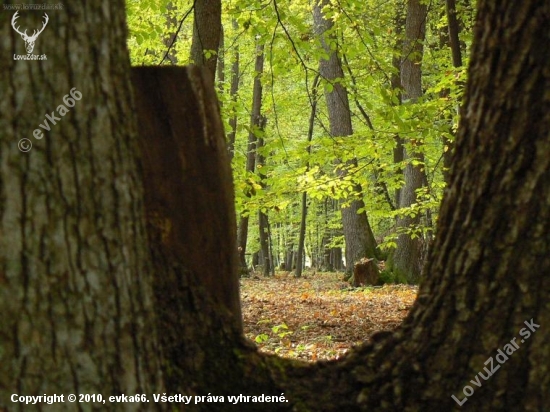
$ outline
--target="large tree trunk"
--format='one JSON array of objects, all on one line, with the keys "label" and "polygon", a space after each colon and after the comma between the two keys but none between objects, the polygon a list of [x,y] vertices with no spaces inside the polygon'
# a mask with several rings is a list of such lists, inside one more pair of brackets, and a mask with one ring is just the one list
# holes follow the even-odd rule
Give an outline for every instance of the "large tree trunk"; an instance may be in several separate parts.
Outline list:
[{"label": "large tree trunk", "polygon": [[[344,75],[341,63],[335,50],[331,48],[330,43],[336,40],[331,32],[333,25],[332,21],[324,18],[322,8],[330,4],[327,0],[323,0],[319,4],[315,3],[313,10],[313,14],[315,26],[315,31],[325,51],[329,56],[328,60],[320,59],[319,72],[324,79],[333,83],[333,90],[325,93],[330,125],[330,131],[333,136],[348,136],[353,134],[351,115],[347,90],[338,79],[343,79]],[[353,270],[353,263],[364,257],[375,257],[376,251],[376,242],[366,214],[361,185],[357,183],[354,187],[353,199],[349,199],[349,205],[342,207],[342,220],[346,249],[346,265],[349,273]],[[341,178],[347,175],[346,167],[342,167],[339,173]],[[358,164],[354,158],[345,165],[352,167]]]},{"label": "large tree trunk", "polygon": [[[189,391],[204,390],[203,385],[213,380],[213,375],[233,359],[222,353],[242,331],[238,282],[236,277],[238,264],[235,231],[234,195],[228,154],[215,93],[209,83],[209,78],[197,68],[134,68],[133,73],[143,161],[145,196],[148,230],[155,268],[157,307],[163,354],[170,361],[163,364],[169,390],[176,391],[186,387]],[[177,100],[181,96],[188,96],[183,100]],[[211,339],[220,344],[213,345]]]},{"label": "large tree trunk", "polygon": [[[50,21],[36,44],[34,52],[47,55],[47,61],[15,61],[7,52],[0,61],[2,98],[0,102],[0,359],[0,410],[23,410],[24,406],[10,402],[12,394],[28,395],[65,394],[65,403],[55,403],[56,410],[75,410],[75,406],[67,401],[68,394],[151,393],[161,390],[153,306],[153,286],[143,220],[142,185],[136,159],[136,130],[131,102],[124,2],[113,1],[92,3],[75,2],[62,10],[48,11]],[[0,49],[26,55],[20,35],[16,37],[8,21],[14,14],[4,11],[5,18],[0,26]],[[19,23],[27,27],[39,27],[43,13],[19,12]],[[56,118],[48,123],[51,131],[47,132],[38,124],[47,125],[44,115]],[[122,410],[125,404],[112,404],[109,410]],[[18,139],[22,149],[34,145],[29,153],[18,151]]]}]

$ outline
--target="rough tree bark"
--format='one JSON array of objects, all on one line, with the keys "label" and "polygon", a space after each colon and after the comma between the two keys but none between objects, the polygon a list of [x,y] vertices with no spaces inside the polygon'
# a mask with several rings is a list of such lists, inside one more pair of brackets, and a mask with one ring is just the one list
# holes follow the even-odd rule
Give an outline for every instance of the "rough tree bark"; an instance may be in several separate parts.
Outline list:
[{"label": "rough tree bark", "polygon": [[[456,2],[455,0],[446,0],[446,12],[448,24],[447,37],[445,44],[448,44],[451,50],[451,54],[453,67],[458,68],[462,66],[462,53],[459,36],[460,30],[460,25],[457,17]],[[446,148],[443,154],[443,175],[446,183],[449,184],[450,175],[449,170],[452,163],[453,141],[444,136],[443,142]],[[441,92],[443,97],[447,95],[449,91],[445,90]]]},{"label": "rough tree bark", "polygon": [[[100,393],[104,396],[121,393],[152,393],[163,389],[160,380],[158,352],[155,335],[151,270],[143,221],[142,185],[136,159],[136,130],[132,107],[124,5],[120,1],[92,3],[77,2],[60,10],[48,11],[50,21],[36,44],[34,53],[48,55],[45,61],[13,61],[12,54],[25,54],[21,37],[15,35],[9,21],[15,12],[4,11],[0,28],[0,48],[7,52],[0,61],[2,98],[0,102],[0,352],[0,410],[26,410],[24,405],[11,403],[11,394],[27,395],[85,393]],[[19,11],[19,22],[22,26],[39,27],[43,13]],[[75,410],[74,403],[55,403],[56,410]],[[23,154],[18,148],[18,140],[22,149],[33,143],[31,151]],[[111,410],[120,410],[124,405],[112,405]],[[55,119],[46,123],[45,113]],[[48,133],[39,124],[51,128]]]},{"label": "rough tree bark", "polygon": [[[323,48],[329,56],[328,60],[320,59],[319,72],[324,79],[332,83],[333,91],[325,91],[325,95],[330,125],[330,133],[334,136],[348,136],[353,134],[351,115],[347,90],[341,82],[344,78],[341,62],[335,50],[331,48],[330,43],[336,41],[334,36],[331,32],[333,28],[333,21],[325,19],[322,9],[331,3],[327,0],[314,4],[313,11],[315,30]],[[351,274],[354,262],[364,257],[375,257],[377,245],[365,211],[358,213],[359,210],[365,210],[365,205],[362,197],[363,193],[361,185],[357,183],[354,186],[354,199],[349,200],[350,204],[342,208],[342,219],[343,229],[346,246],[346,263],[347,271]],[[347,175],[346,167],[340,169],[340,178]],[[351,159],[346,166],[356,166],[356,159]]]}]

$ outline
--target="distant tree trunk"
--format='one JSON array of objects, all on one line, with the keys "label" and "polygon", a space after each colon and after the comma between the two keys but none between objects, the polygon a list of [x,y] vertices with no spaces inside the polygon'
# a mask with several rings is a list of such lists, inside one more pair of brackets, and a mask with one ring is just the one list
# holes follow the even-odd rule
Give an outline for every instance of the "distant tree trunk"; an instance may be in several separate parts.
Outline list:
[{"label": "distant tree trunk", "polygon": [[[229,121],[230,130],[228,134],[228,143],[231,161],[234,156],[234,149],[236,136],[237,124],[237,112],[235,107],[237,100],[239,85],[240,72],[239,65],[239,58],[240,60],[238,44],[235,44],[235,53],[231,68],[231,76],[230,97],[232,106]],[[233,29],[238,29],[238,24],[235,18],[232,22]]]},{"label": "distant tree trunk", "polygon": [[[307,193],[305,190],[302,194],[301,203],[301,213],[299,233],[297,260],[295,275],[297,278],[301,277],[302,271],[305,240],[307,213]],[[312,93],[311,108],[307,139],[308,145],[306,149],[308,160],[311,153],[311,142],[313,137],[314,123],[317,110],[317,90],[319,79],[319,75],[317,75],[314,80],[312,87]],[[306,174],[309,170],[309,160],[306,161]]]},{"label": "distant tree trunk", "polygon": [[[256,166],[256,159],[257,131],[261,128],[262,114],[261,116],[262,98],[262,83],[261,76],[263,72],[264,58],[264,46],[261,44],[257,46],[256,54],[255,69],[256,75],[254,79],[252,109],[250,123],[250,129],[248,139],[246,170],[249,173],[254,173]],[[241,267],[244,272],[246,268],[245,254],[247,245],[249,217],[247,214],[240,217],[238,239]]]},{"label": "distant tree trunk", "polygon": [[[421,67],[427,10],[427,6],[419,0],[408,0],[404,47],[401,71],[401,81],[403,89],[403,101],[412,103],[422,96],[422,74]],[[422,242],[420,236],[414,237],[407,233],[398,234],[396,249],[391,253],[388,267],[397,274],[398,279],[405,280],[410,283],[415,283],[419,281],[423,264],[422,259]],[[418,147],[421,143],[415,139],[409,139],[403,150],[404,160],[408,160],[404,170],[405,186],[400,190],[399,201],[399,208],[409,207],[416,202],[416,190],[422,187],[426,180],[424,166],[424,158]],[[397,224],[398,229],[403,230],[419,223],[420,219],[419,215],[414,216],[407,215],[399,217]],[[413,165],[413,160],[419,161],[421,165]]]},{"label": "distant tree trunk", "polygon": [[[369,224],[362,195],[362,189],[360,184],[355,184],[353,198],[348,206],[342,208],[342,218],[343,228],[346,245],[346,261],[348,270],[352,271],[353,263],[363,257],[375,257],[376,251],[376,242]],[[325,51],[329,56],[328,60],[321,59],[319,72],[328,81],[333,81],[344,78],[341,62],[335,50],[331,49],[330,42],[335,41],[334,35],[330,33],[333,27],[332,21],[325,19],[321,9],[330,4],[328,0],[322,0],[319,4],[315,3],[313,10],[315,29]],[[339,81],[335,81],[331,92],[325,91],[330,124],[330,131],[333,136],[350,136],[353,132],[347,90]],[[347,166],[356,166],[358,162],[354,159],[345,164]],[[347,172],[344,166],[340,172],[340,177],[346,176]],[[358,213],[359,209],[364,211]]]},{"label": "distant tree trunk", "polygon": [[[455,0],[446,0],[446,10],[448,25],[448,31],[447,42],[450,47],[453,67],[457,68],[462,66],[462,52],[459,39],[460,25],[457,16],[456,4]],[[446,183],[448,184],[450,180],[450,175],[449,171],[452,163],[453,141],[445,137],[444,142],[445,148],[443,154],[443,175]]]},{"label": "distant tree trunk", "polygon": [[221,0],[195,0],[194,5],[194,13],[193,36],[191,50],[191,58],[195,65],[206,67],[210,72],[210,78],[213,85],[215,77],[221,33]]},{"label": "distant tree trunk", "polygon": [[167,37],[163,41],[165,46],[171,50],[167,53],[163,53],[163,60],[167,59],[172,65],[178,64],[177,58],[175,54],[175,48],[172,47],[175,41],[176,36],[177,24],[177,19],[171,14],[176,12],[177,8],[172,2],[168,2],[166,6],[167,13],[166,16],[166,24],[168,29],[170,30]]},{"label": "distant tree trunk", "polygon": [[294,267],[295,257],[295,253],[293,249],[293,245],[290,245],[290,248],[286,250],[285,259],[285,267],[287,271],[292,271]]},{"label": "distant tree trunk", "polygon": [[[397,103],[402,104],[401,64],[401,58],[403,50],[403,31],[405,27],[406,19],[406,8],[404,0],[402,0],[397,3],[394,22],[395,28],[395,35],[396,39],[394,48],[395,47],[392,57],[392,66],[394,70],[391,75],[390,82],[392,91],[397,97]],[[401,164],[404,159],[404,142],[401,136],[397,135],[394,137],[395,143],[395,147],[393,151],[393,160],[394,164]],[[399,208],[401,188],[395,190],[394,204]],[[402,174],[402,169],[400,168],[395,172],[401,174]]]},{"label": "distant tree trunk", "polygon": [[298,246],[296,264],[296,269],[294,275],[297,278],[301,277],[302,273],[303,263],[303,258],[305,242],[306,223],[307,217],[307,194],[304,190],[301,197],[301,206],[299,234]]},{"label": "distant tree trunk", "polygon": [[[258,217],[260,245],[261,264],[263,265],[263,275],[268,277],[271,273],[273,264],[270,249],[270,241],[269,218],[268,214],[261,209],[258,211]],[[263,169],[265,165],[266,160],[260,149],[264,146],[263,133],[264,135],[267,120],[265,116],[261,116],[256,133],[257,140],[256,161],[256,165],[257,173],[260,177],[260,185],[265,189],[265,174]],[[263,54],[260,56],[263,61]]]},{"label": "distant tree trunk", "polygon": [[[218,90],[220,95],[224,92],[225,78],[225,46],[223,24],[220,27],[220,37],[218,54],[217,59],[217,69],[216,71],[218,80]],[[223,104],[220,100],[220,106]]]},{"label": "distant tree trunk", "polygon": [[[161,378],[155,322],[152,272],[143,220],[142,187],[136,148],[137,136],[128,76],[130,69],[126,41],[125,7],[121,1],[76,2],[60,10],[48,11],[50,22],[37,41],[34,52],[47,55],[47,62],[15,61],[6,53],[2,61],[0,114],[0,276],[0,411],[49,409],[44,403],[35,407],[10,401],[12,395],[90,394],[153,393],[165,391]],[[0,25],[0,49],[26,55],[24,43],[7,22],[15,13],[4,10],[4,24]],[[36,27],[40,26],[43,13],[19,12],[21,23],[30,26],[36,16]],[[49,131],[35,138],[33,132],[40,124],[47,125],[44,115],[53,113]],[[56,403],[51,410],[74,411],[77,406],[67,403]],[[124,410],[123,404],[113,404],[108,407],[114,411]],[[29,153],[18,151],[18,141],[22,150],[32,147]]]}]

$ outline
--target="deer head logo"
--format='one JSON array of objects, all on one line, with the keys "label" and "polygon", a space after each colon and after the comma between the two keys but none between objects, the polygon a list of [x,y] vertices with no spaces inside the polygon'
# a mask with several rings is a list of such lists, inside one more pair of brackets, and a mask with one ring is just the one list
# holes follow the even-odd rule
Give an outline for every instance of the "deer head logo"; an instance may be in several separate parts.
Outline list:
[{"label": "deer head logo", "polygon": [[34,30],[34,31],[31,37],[26,34],[27,30],[25,32],[21,32],[18,27],[15,26],[16,20],[19,16],[17,11],[13,17],[11,23],[13,28],[17,33],[21,35],[22,38],[25,42],[25,46],[28,54],[32,53],[37,38],[45,28],[49,20],[48,14],[44,13],[44,20],[42,28],[39,30]]}]

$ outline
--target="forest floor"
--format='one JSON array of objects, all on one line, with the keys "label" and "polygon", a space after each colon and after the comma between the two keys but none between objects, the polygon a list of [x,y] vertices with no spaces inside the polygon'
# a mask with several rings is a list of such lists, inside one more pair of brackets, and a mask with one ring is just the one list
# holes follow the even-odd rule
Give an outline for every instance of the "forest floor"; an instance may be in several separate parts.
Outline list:
[{"label": "forest floor", "polygon": [[376,332],[396,328],[407,314],[417,295],[417,287],[406,285],[386,285],[382,287],[351,288],[348,283],[343,281],[342,273],[305,273],[302,278],[297,279],[287,272],[281,272],[270,278],[255,276],[241,279],[241,293],[245,335],[256,343],[262,352],[275,353],[281,356],[309,361],[324,359],[337,359],[352,347],[365,341]]}]

